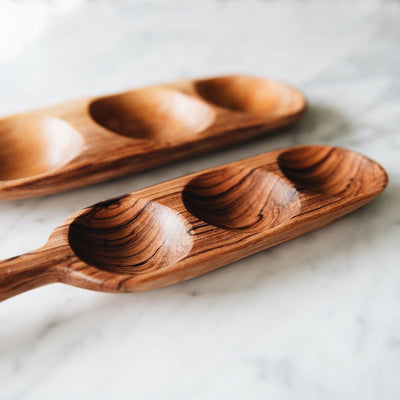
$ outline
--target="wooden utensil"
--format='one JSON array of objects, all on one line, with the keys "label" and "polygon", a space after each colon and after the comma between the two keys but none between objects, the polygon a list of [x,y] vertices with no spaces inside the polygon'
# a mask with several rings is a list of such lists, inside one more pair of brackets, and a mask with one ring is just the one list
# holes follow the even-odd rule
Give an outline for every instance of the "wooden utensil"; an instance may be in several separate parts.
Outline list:
[{"label": "wooden utensil", "polygon": [[88,289],[107,292],[130,292],[158,288],[192,278],[323,226],[371,201],[385,188],[388,178],[383,168],[373,161],[357,153],[344,149],[326,146],[299,146],[272,152],[172,180],[114,199],[100,203],[76,213],[55,229],[48,241],[40,250],[0,262],[0,299],[4,299],[30,289],[54,282],[61,282]]},{"label": "wooden utensil", "polygon": [[101,98],[89,98],[0,119],[0,199],[12,199],[50,194],[105,180],[232,144],[274,129],[287,126],[298,120],[305,110],[306,104],[303,95],[292,87],[274,80],[243,76],[227,76],[208,79],[189,80],[139,89]]}]

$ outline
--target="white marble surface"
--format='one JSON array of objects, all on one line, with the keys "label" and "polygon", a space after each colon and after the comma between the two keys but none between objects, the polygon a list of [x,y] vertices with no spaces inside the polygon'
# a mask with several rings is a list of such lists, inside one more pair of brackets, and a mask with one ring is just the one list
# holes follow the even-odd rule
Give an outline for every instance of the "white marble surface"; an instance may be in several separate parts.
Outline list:
[{"label": "white marble surface", "polygon": [[237,72],[277,77],[294,84],[306,93],[311,107],[303,123],[292,129],[223,151],[99,185],[38,199],[4,202],[0,204],[0,258],[5,258],[42,246],[53,227],[71,213],[87,205],[179,175],[297,143],[322,143],[339,145],[362,152],[380,162],[390,174],[390,184],[382,196],[373,203],[330,226],[194,280],[168,288],[140,294],[114,295],[90,292],[58,284],[31,291],[0,304],[0,399],[269,399],[400,399],[400,212],[400,2],[394,0],[353,2],[307,1],[99,1],[1,1],[0,6],[0,115],[4,115],[88,95],[100,94],[178,78]]}]

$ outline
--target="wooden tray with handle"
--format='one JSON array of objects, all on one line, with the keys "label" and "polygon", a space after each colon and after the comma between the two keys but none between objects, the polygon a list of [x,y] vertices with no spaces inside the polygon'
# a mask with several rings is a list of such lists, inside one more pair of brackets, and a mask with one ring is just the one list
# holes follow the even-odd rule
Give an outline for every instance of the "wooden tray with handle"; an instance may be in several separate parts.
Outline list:
[{"label": "wooden tray with handle", "polygon": [[0,301],[38,286],[56,282],[61,282],[93,290],[108,292],[131,292],[157,288],[190,279],[323,226],[371,201],[385,188],[388,179],[385,170],[375,162],[353,151],[327,146],[298,146],[279,150],[168,181],[121,197],[100,203],[76,213],[61,224],[51,235],[47,243],[39,250],[0,262]]},{"label": "wooden tray with handle", "polygon": [[0,119],[0,199],[12,199],[50,194],[106,180],[239,142],[274,129],[287,126],[297,121],[304,112],[306,105],[303,95],[292,87],[278,81],[247,76],[226,76],[217,78],[189,80],[143,88],[105,97],[88,98]]}]

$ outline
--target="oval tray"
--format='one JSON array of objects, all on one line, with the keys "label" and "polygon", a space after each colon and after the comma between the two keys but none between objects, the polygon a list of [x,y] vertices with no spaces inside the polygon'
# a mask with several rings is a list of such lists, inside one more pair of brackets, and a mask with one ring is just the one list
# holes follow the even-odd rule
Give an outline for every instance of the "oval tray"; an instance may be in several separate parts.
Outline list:
[{"label": "oval tray", "polygon": [[306,104],[303,95],[292,87],[274,80],[243,76],[226,76],[214,78],[191,80],[147,87],[110,96],[84,99],[0,119],[0,199],[12,199],[50,194],[102,181],[133,172],[142,170],[196,154],[226,146],[296,122],[305,110]]},{"label": "oval tray", "polygon": [[326,146],[301,146],[276,151],[172,180],[114,199],[100,203],[76,213],[55,229],[46,245],[37,251],[0,262],[0,300],[38,286],[53,282],[62,282],[89,289],[110,292],[126,292],[153,289],[189,279],[321,227],[369,202],[383,190],[387,183],[387,175],[383,168],[368,158],[352,151]]}]

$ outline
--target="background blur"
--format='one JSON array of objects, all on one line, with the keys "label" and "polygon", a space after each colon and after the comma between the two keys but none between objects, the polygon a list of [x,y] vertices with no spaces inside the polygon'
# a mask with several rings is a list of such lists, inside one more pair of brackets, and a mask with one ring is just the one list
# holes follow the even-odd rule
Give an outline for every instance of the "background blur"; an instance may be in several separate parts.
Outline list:
[{"label": "background blur", "polygon": [[370,205],[328,227],[249,258],[195,280],[164,289],[134,295],[109,295],[58,285],[37,289],[0,304],[0,399],[133,399],[400,399],[400,307],[399,215],[400,177],[400,2],[395,0],[359,1],[288,0],[118,1],[0,1],[0,116],[83,97],[110,93],[176,79],[234,73],[276,77],[303,90],[309,101],[309,113],[299,125],[248,143],[117,180],[43,198],[0,203],[0,258],[10,257],[40,247],[55,226],[72,213],[95,202],[194,171],[299,143],[333,144],[356,150],[380,162],[389,171],[390,183],[383,195]]}]

